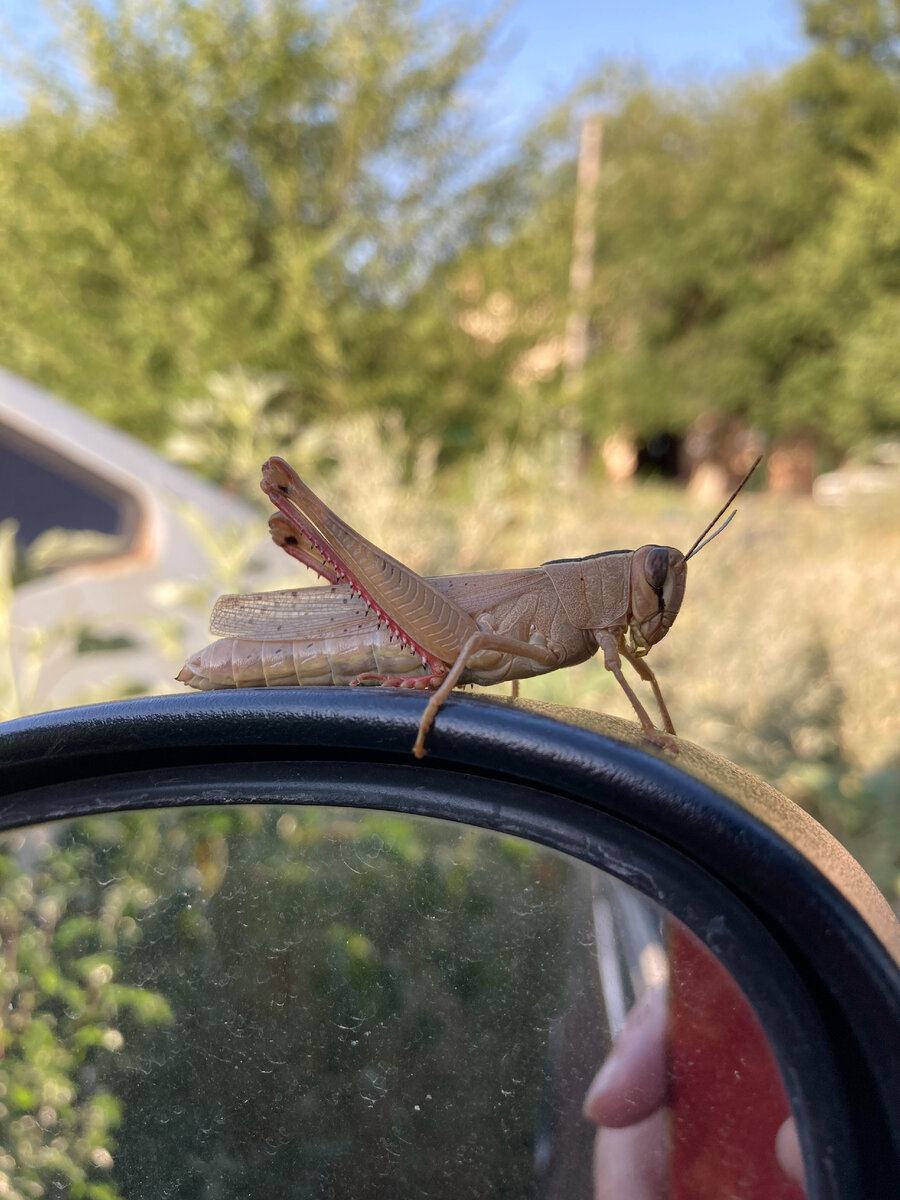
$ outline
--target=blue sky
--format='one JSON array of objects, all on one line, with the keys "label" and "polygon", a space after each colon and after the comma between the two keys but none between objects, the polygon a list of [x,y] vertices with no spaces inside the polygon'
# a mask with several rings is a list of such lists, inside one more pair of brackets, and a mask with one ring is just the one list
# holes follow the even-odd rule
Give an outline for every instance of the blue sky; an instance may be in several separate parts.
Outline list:
[{"label": "blue sky", "polygon": [[[505,48],[503,69],[496,72],[492,90],[502,121],[523,118],[566,94],[574,82],[593,71],[603,59],[620,58],[642,62],[654,77],[671,81],[708,80],[727,74],[777,68],[801,56],[806,49],[798,3],[788,0],[518,0],[504,22]],[[477,14],[492,10],[493,0],[468,0],[467,10]]]},{"label": "blue sky", "polygon": [[[479,91],[489,103],[494,122],[511,131],[568,91],[572,84],[595,68],[604,58],[617,57],[643,61],[654,76],[675,82],[749,70],[778,68],[804,52],[798,4],[791,0],[517,0],[504,20],[498,44],[503,49],[498,62],[485,76]],[[0,31],[5,23],[25,43],[33,42],[42,28],[33,0],[0,0]],[[494,9],[497,0],[456,0],[457,6],[478,16]],[[0,110],[9,111],[12,98],[8,87],[0,77]]]}]

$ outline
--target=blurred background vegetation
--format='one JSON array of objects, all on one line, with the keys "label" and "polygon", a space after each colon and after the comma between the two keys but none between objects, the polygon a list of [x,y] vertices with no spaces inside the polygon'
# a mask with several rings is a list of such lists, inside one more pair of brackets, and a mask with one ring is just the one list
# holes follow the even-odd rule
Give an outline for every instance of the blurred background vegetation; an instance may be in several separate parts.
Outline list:
[{"label": "blurred background vegetation", "polygon": [[[632,68],[608,66],[511,144],[490,146],[468,82],[491,53],[503,14],[477,24],[415,0],[350,0],[324,5],[304,0],[65,0],[51,7],[58,36],[37,59],[7,51],[7,70],[19,80],[22,109],[0,125],[0,363],[160,446],[179,426],[183,402],[204,390],[209,376],[238,367],[282,378],[284,407],[297,425],[356,411],[397,411],[412,434],[437,438],[443,462],[479,450],[493,437],[539,439],[553,409],[563,407],[590,437],[684,435],[702,414],[739,418],[767,435],[810,433],[825,460],[898,427],[898,277],[900,154],[897,0],[801,0],[810,53],[782,73],[667,90]],[[580,122],[594,113],[603,115],[602,160],[589,214],[593,245],[591,278],[570,284]],[[572,309],[587,322],[587,361],[581,370],[573,352]]]},{"label": "blurred background vegetation", "polygon": [[[271,452],[285,455],[342,516],[423,574],[519,566],[653,541],[687,547],[753,454],[765,449],[767,474],[742,500],[739,521],[696,562],[679,622],[653,659],[680,733],[756,770],[806,807],[850,847],[895,904],[900,896],[900,608],[897,590],[900,525],[900,0],[799,0],[808,52],[783,70],[700,85],[663,86],[634,66],[610,63],[503,147],[492,144],[469,82],[494,56],[506,9],[479,22],[415,0],[63,0],[47,6],[54,38],[38,55],[2,50],[22,103],[0,122],[0,362],[260,507],[258,467]],[[181,834],[115,818],[91,839],[77,831],[23,861],[23,842],[0,859],[0,991],[10,1010],[0,1080],[0,1177],[10,1197],[61,1194],[114,1200],[111,1151],[132,1077],[102,1064],[123,1049],[153,1057],[152,1037],[180,1016],[177,970],[127,986],[117,982],[160,893],[142,856],[146,840],[183,837],[167,859],[211,897],[223,884],[229,823],[252,829],[274,874],[290,872],[282,851],[295,835],[235,814]],[[64,565],[71,539],[46,539],[17,556],[12,525],[0,525],[0,716],[41,707],[36,681],[61,652],[94,660],[116,647],[121,629],[13,628],[17,588]],[[252,587],[252,537],[228,536],[186,513],[222,563],[215,578],[171,580],[165,620],[135,611],[127,617],[155,640],[159,665],[140,679],[109,678],[83,692],[90,700],[165,688],[192,645],[186,613],[206,612],[216,591]],[[523,684],[523,695],[632,715],[614,683],[596,662]],[[192,954],[209,932],[181,909],[161,912]],[[357,947],[360,988],[377,957],[355,915],[345,943]],[[453,872],[417,843],[414,852],[450,895]],[[815,478],[838,467],[831,508],[812,499]],[[104,854],[115,888],[87,896]],[[366,845],[371,826],[340,834]],[[491,980],[472,995],[487,1004]]]}]

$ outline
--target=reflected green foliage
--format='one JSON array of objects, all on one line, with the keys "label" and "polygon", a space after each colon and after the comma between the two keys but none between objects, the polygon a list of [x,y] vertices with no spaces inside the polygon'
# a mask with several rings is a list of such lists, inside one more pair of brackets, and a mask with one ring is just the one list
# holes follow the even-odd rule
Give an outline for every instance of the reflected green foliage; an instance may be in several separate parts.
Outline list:
[{"label": "reflected green foliage", "polygon": [[[538,861],[483,835],[415,826],[399,818],[248,812],[157,825],[174,867],[195,882],[165,896],[143,926],[142,967],[174,1004],[179,1054],[167,1053],[169,1033],[147,1039],[143,1053],[154,1066],[143,1087],[140,1071],[119,1078],[114,1087],[125,1103],[129,1161],[121,1161],[125,1191],[152,1169],[156,1192],[231,1196],[248,1172],[263,1190],[279,1191],[288,1171],[300,1194],[377,1196],[397,1185],[405,1194],[422,1194],[442,1176],[459,1196],[505,1189],[528,1195],[546,1037],[558,1009],[561,862]],[[158,1145],[169,1136],[175,1140],[168,1161],[157,1162]],[[159,1098],[148,1120],[146,1086]],[[174,1152],[187,1143],[195,1148],[189,1162]]]},{"label": "reflected green foliage", "polygon": [[[84,1196],[234,1196],[250,1177],[261,1194],[283,1194],[287,1179],[296,1195],[377,1197],[395,1188],[410,1196],[444,1183],[456,1195],[531,1194],[548,1037],[565,1006],[566,928],[572,902],[590,940],[589,885],[561,857],[508,839],[453,825],[339,810],[243,809],[112,815],[49,828],[33,882],[16,859],[34,852],[33,839],[19,838],[3,859],[30,907],[53,918],[32,916],[29,937],[43,946],[42,957],[27,959],[44,1009],[57,1000],[71,1026],[55,1026],[56,1059],[37,1058],[44,1044],[20,1024],[7,1025],[7,1069],[13,1057],[23,1065],[7,1086],[38,1154],[55,1133],[73,1159],[70,1178],[84,1180]],[[599,1031],[585,1054],[583,1089],[603,1048]],[[52,1168],[40,1160],[27,1178],[50,1185]],[[109,1191],[96,1190],[97,1163],[104,1167]],[[53,1102],[56,1125],[41,1113]]]},{"label": "reflected green foliage", "polygon": [[58,845],[52,829],[5,837],[0,854],[0,1186],[10,1200],[44,1196],[69,1196],[86,1200],[116,1200],[122,1194],[114,1180],[114,1133],[123,1117],[121,1100],[103,1079],[107,1061],[119,1054],[132,1031],[170,1020],[167,1001],[154,991],[122,982],[120,954],[137,932],[136,918],[147,899],[126,882],[98,878],[87,845]]}]

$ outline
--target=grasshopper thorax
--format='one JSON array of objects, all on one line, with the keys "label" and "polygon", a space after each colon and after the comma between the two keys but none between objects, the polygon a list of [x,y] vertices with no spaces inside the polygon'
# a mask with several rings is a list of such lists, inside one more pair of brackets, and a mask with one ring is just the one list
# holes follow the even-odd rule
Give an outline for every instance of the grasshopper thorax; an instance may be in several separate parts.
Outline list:
[{"label": "grasshopper thorax", "polygon": [[636,550],[632,557],[630,579],[630,604],[629,625],[634,651],[638,656],[646,655],[652,646],[664,637],[673,623],[680,609],[684,594],[687,570],[685,556],[676,548],[651,545],[646,545]]}]

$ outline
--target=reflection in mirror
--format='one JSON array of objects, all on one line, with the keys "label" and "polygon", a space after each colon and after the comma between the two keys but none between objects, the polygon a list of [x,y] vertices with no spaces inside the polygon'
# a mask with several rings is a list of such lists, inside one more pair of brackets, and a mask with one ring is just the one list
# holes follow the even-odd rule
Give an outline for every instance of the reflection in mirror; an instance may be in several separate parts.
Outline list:
[{"label": "reflection in mirror", "polygon": [[351,809],[233,806],[91,816],[5,834],[0,845],[0,1194],[11,1197],[80,1195],[95,1200],[254,1196],[331,1197],[521,1197],[638,1200],[796,1200],[804,1194],[778,1163],[792,1170],[788,1108],[771,1053],[742,993],[700,942],[645,898],[589,865],[526,841],[450,822]]}]

